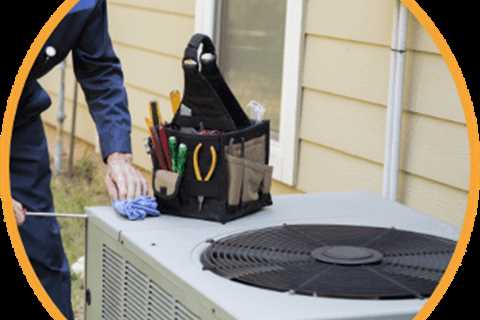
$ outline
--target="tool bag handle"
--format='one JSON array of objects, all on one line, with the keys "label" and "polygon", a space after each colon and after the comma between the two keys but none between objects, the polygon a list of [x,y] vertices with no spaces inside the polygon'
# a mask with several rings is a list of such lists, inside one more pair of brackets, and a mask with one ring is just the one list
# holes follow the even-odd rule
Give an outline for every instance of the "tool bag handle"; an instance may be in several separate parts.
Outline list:
[{"label": "tool bag handle", "polygon": [[184,53],[184,57],[183,61],[192,60],[199,64],[198,58],[200,46],[203,45],[200,55],[208,53],[215,55],[216,53],[215,47],[212,40],[207,36],[203,34],[198,33],[193,35],[188,44],[186,48]]},{"label": "tool bag handle", "polygon": [[[250,126],[251,122],[243,110],[224,79],[217,65],[216,58],[216,51],[213,42],[207,35],[201,34],[195,34],[192,37],[185,50],[183,61],[183,67],[185,74],[185,90],[182,104],[193,110],[192,111],[193,117],[188,118],[181,115],[181,107],[174,118],[173,122],[182,126],[192,125],[197,121],[202,121],[207,128],[228,131],[236,130]],[[210,59],[205,60],[201,57],[207,53],[211,54]],[[195,62],[193,65],[191,61]]]}]

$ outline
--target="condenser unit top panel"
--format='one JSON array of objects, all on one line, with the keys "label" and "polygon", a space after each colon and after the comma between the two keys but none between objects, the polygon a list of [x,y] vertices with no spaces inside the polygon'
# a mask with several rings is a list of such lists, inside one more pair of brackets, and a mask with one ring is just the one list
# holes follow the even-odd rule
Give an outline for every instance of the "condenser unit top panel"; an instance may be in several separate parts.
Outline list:
[{"label": "condenser unit top panel", "polygon": [[311,297],[257,288],[225,279],[209,271],[203,270],[199,255],[208,247],[207,240],[220,238],[240,232],[285,224],[306,224],[351,225],[390,228],[412,231],[457,240],[459,233],[459,229],[394,202],[387,201],[375,195],[363,193],[323,193],[319,194],[285,196],[275,197],[273,206],[259,213],[224,225],[210,222],[166,216],[134,222],[129,222],[115,214],[111,208],[89,208],[90,222],[96,224],[116,238],[121,238],[122,242],[141,259],[155,268],[161,269],[172,275],[172,281],[184,286],[185,290],[204,296],[216,306],[237,319],[410,319],[427,300],[421,299],[387,300],[360,300]]}]

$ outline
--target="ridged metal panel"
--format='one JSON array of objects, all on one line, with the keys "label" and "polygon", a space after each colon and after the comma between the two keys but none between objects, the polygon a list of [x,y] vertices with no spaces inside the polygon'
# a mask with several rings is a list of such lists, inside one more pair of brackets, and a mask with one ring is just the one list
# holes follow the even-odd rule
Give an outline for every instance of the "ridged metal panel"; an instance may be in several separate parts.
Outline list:
[{"label": "ridged metal panel", "polygon": [[123,258],[111,250],[107,246],[103,246],[102,249],[102,313],[102,319],[109,320],[117,320],[123,318],[123,289],[124,267],[125,269]]},{"label": "ridged metal panel", "polygon": [[171,294],[152,280],[144,273],[134,266],[132,262],[125,259],[106,245],[103,245],[102,250],[102,319],[107,320],[117,320],[121,319],[130,320],[199,320],[201,319],[186,307]]}]

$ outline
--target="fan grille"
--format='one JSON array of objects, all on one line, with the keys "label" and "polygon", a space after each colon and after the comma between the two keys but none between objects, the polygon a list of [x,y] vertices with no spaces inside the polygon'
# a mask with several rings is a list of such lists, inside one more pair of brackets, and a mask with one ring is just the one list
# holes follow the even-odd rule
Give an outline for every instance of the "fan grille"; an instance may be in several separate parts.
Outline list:
[{"label": "fan grille", "polygon": [[210,246],[202,253],[201,260],[204,268],[231,280],[254,286],[278,291],[317,296],[364,299],[393,299],[424,298],[430,296],[448,264],[455,247],[455,241],[418,233],[393,229],[336,225],[284,225],[240,233],[215,241],[210,241]]}]

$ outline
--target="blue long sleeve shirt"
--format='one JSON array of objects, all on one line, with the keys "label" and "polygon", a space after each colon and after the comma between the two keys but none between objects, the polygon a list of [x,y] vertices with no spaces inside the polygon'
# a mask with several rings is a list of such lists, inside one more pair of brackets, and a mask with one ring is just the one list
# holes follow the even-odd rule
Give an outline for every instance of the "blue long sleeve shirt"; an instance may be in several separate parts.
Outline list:
[{"label": "blue long sleeve shirt", "polygon": [[71,51],[73,62],[74,72],[84,92],[89,109],[97,128],[102,155],[104,159],[114,152],[131,153],[131,147],[130,135],[131,129],[131,120],[128,108],[128,101],[120,62],[114,51],[108,30],[108,24],[106,0],[81,0],[67,15],[51,35],[37,59],[33,67],[21,98],[15,122],[16,128],[36,117],[51,105],[50,97],[37,81],[65,58]]}]

